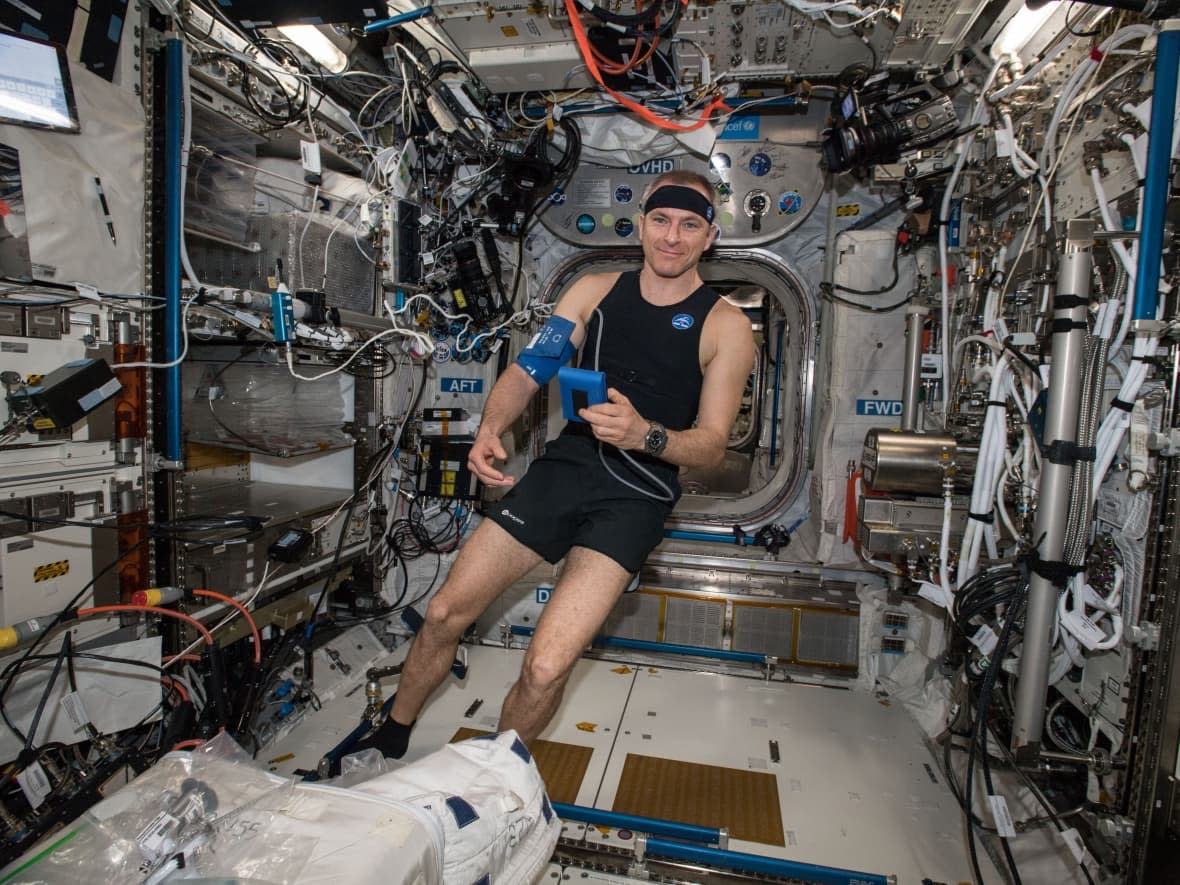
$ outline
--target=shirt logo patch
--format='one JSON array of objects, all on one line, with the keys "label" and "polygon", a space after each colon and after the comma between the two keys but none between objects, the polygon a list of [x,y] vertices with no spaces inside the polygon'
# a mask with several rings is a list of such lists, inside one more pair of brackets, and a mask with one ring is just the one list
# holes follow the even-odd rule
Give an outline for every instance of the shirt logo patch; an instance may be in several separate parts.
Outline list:
[{"label": "shirt logo patch", "polygon": [[691,328],[694,324],[694,320],[691,314],[683,313],[675,316],[672,320],[672,324],[673,328],[683,331]]}]

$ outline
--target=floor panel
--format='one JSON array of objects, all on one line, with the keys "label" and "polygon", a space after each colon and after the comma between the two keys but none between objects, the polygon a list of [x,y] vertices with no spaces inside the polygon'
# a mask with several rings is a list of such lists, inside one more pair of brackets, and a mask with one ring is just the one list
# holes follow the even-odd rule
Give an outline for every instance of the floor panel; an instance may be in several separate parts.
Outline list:
[{"label": "floor panel", "polygon": [[773,773],[738,768],[708,765],[661,757],[627,753],[612,808],[616,812],[669,820],[717,829],[724,827],[733,838],[771,845],[784,845],[784,834],[778,801],[777,780]]},{"label": "floor panel", "polygon": [[[645,667],[638,675],[596,806],[612,808],[628,752],[713,765],[774,773],[783,825],[783,847],[731,839],[732,850],[897,876],[901,882],[970,880],[959,809],[911,719],[901,708],[862,693],[804,685]],[[780,762],[771,761],[770,741],[777,741]]]},{"label": "floor panel", "polygon": [[[781,825],[780,845],[731,837],[732,850],[897,876],[900,883],[970,881],[961,814],[916,725],[900,707],[866,694],[844,690],[586,659],[578,662],[557,716],[541,737],[545,740],[591,751],[580,785],[561,787],[566,796],[576,788],[575,804],[611,810],[620,794],[620,782],[629,754],[772,775]],[[505,693],[515,680],[524,652],[493,647],[469,647],[469,673],[463,682],[449,676],[419,719],[405,762],[416,760],[448,743],[459,729],[495,730]],[[271,768],[286,774],[297,767],[314,768],[316,760],[355,725],[364,703],[362,691],[332,701],[259,758],[291,757]],[[587,838],[619,847],[619,834],[590,827]],[[984,881],[1000,880],[984,855]],[[750,797],[753,814],[768,806]],[[676,819],[674,807],[656,815]],[[778,761],[772,760],[771,741],[777,742]]]}]

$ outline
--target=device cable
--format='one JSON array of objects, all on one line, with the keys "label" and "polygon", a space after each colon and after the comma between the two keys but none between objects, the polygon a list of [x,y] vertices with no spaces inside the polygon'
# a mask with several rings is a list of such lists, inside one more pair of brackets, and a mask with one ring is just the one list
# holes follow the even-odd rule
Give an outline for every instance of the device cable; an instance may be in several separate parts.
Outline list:
[{"label": "device cable", "polygon": [[[78,693],[78,687],[75,664],[75,652],[73,647],[72,634],[67,631],[63,639],[67,646],[66,659],[68,683],[72,693]],[[92,739],[100,735],[87,713],[87,718],[84,728]]]},{"label": "device cable", "polygon": [[[662,490],[662,494],[642,487],[619,475],[609,464],[605,456],[603,441],[598,441],[597,449],[600,462],[610,475],[629,488],[655,500],[671,503],[676,500],[676,496],[668,485],[644,466],[637,461],[625,450],[615,447],[619,453],[641,477],[658,489]],[[599,372],[600,350],[604,321],[600,308],[596,307],[594,313],[598,320],[594,356],[594,369]]]},{"label": "device cable", "polygon": [[53,668],[43,690],[31,720],[21,756],[25,761],[18,760],[18,764],[27,765],[28,757],[32,750],[37,730],[49,697],[60,673],[64,661],[70,651],[68,632],[56,657]]},{"label": "device cable", "polygon": [[93,578],[72,597],[54,616],[46,630],[34,639],[16,664],[16,668],[9,672],[0,685],[0,718],[15,736],[23,743],[27,738],[9,718],[3,704],[3,700],[16,677],[20,664],[27,660],[49,635],[52,630],[65,620],[72,612],[78,601],[83,598],[106,573],[115,568],[128,556],[147,544],[152,538],[145,537],[122,553],[96,573]]}]

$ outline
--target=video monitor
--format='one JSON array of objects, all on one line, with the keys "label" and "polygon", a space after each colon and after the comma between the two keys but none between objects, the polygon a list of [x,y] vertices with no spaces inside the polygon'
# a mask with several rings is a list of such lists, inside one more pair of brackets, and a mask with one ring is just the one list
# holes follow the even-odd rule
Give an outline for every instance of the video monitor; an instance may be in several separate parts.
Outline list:
[{"label": "video monitor", "polygon": [[0,32],[0,122],[70,133],[79,133],[80,127],[65,50],[60,46],[37,39],[8,32]]}]

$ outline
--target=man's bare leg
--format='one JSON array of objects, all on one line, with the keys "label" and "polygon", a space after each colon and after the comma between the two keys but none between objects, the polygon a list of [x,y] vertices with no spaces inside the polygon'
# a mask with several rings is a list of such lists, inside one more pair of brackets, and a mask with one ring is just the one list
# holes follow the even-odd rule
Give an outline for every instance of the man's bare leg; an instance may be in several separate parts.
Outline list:
[{"label": "man's bare leg", "polygon": [[429,603],[424,622],[413,642],[400,678],[391,717],[395,722],[408,725],[414,722],[430,695],[444,679],[451,666],[462,634],[502,592],[540,562],[540,556],[517,541],[495,522],[485,519],[463,547],[442,587]]},{"label": "man's bare leg", "polygon": [[602,553],[582,547],[573,547],[567,557],[565,566],[549,601],[545,606],[525,657],[519,677],[503,702],[499,730],[515,729],[527,744],[544,730],[559,706],[565,685],[576,662],[599,629],[632,576],[619,564]]}]

